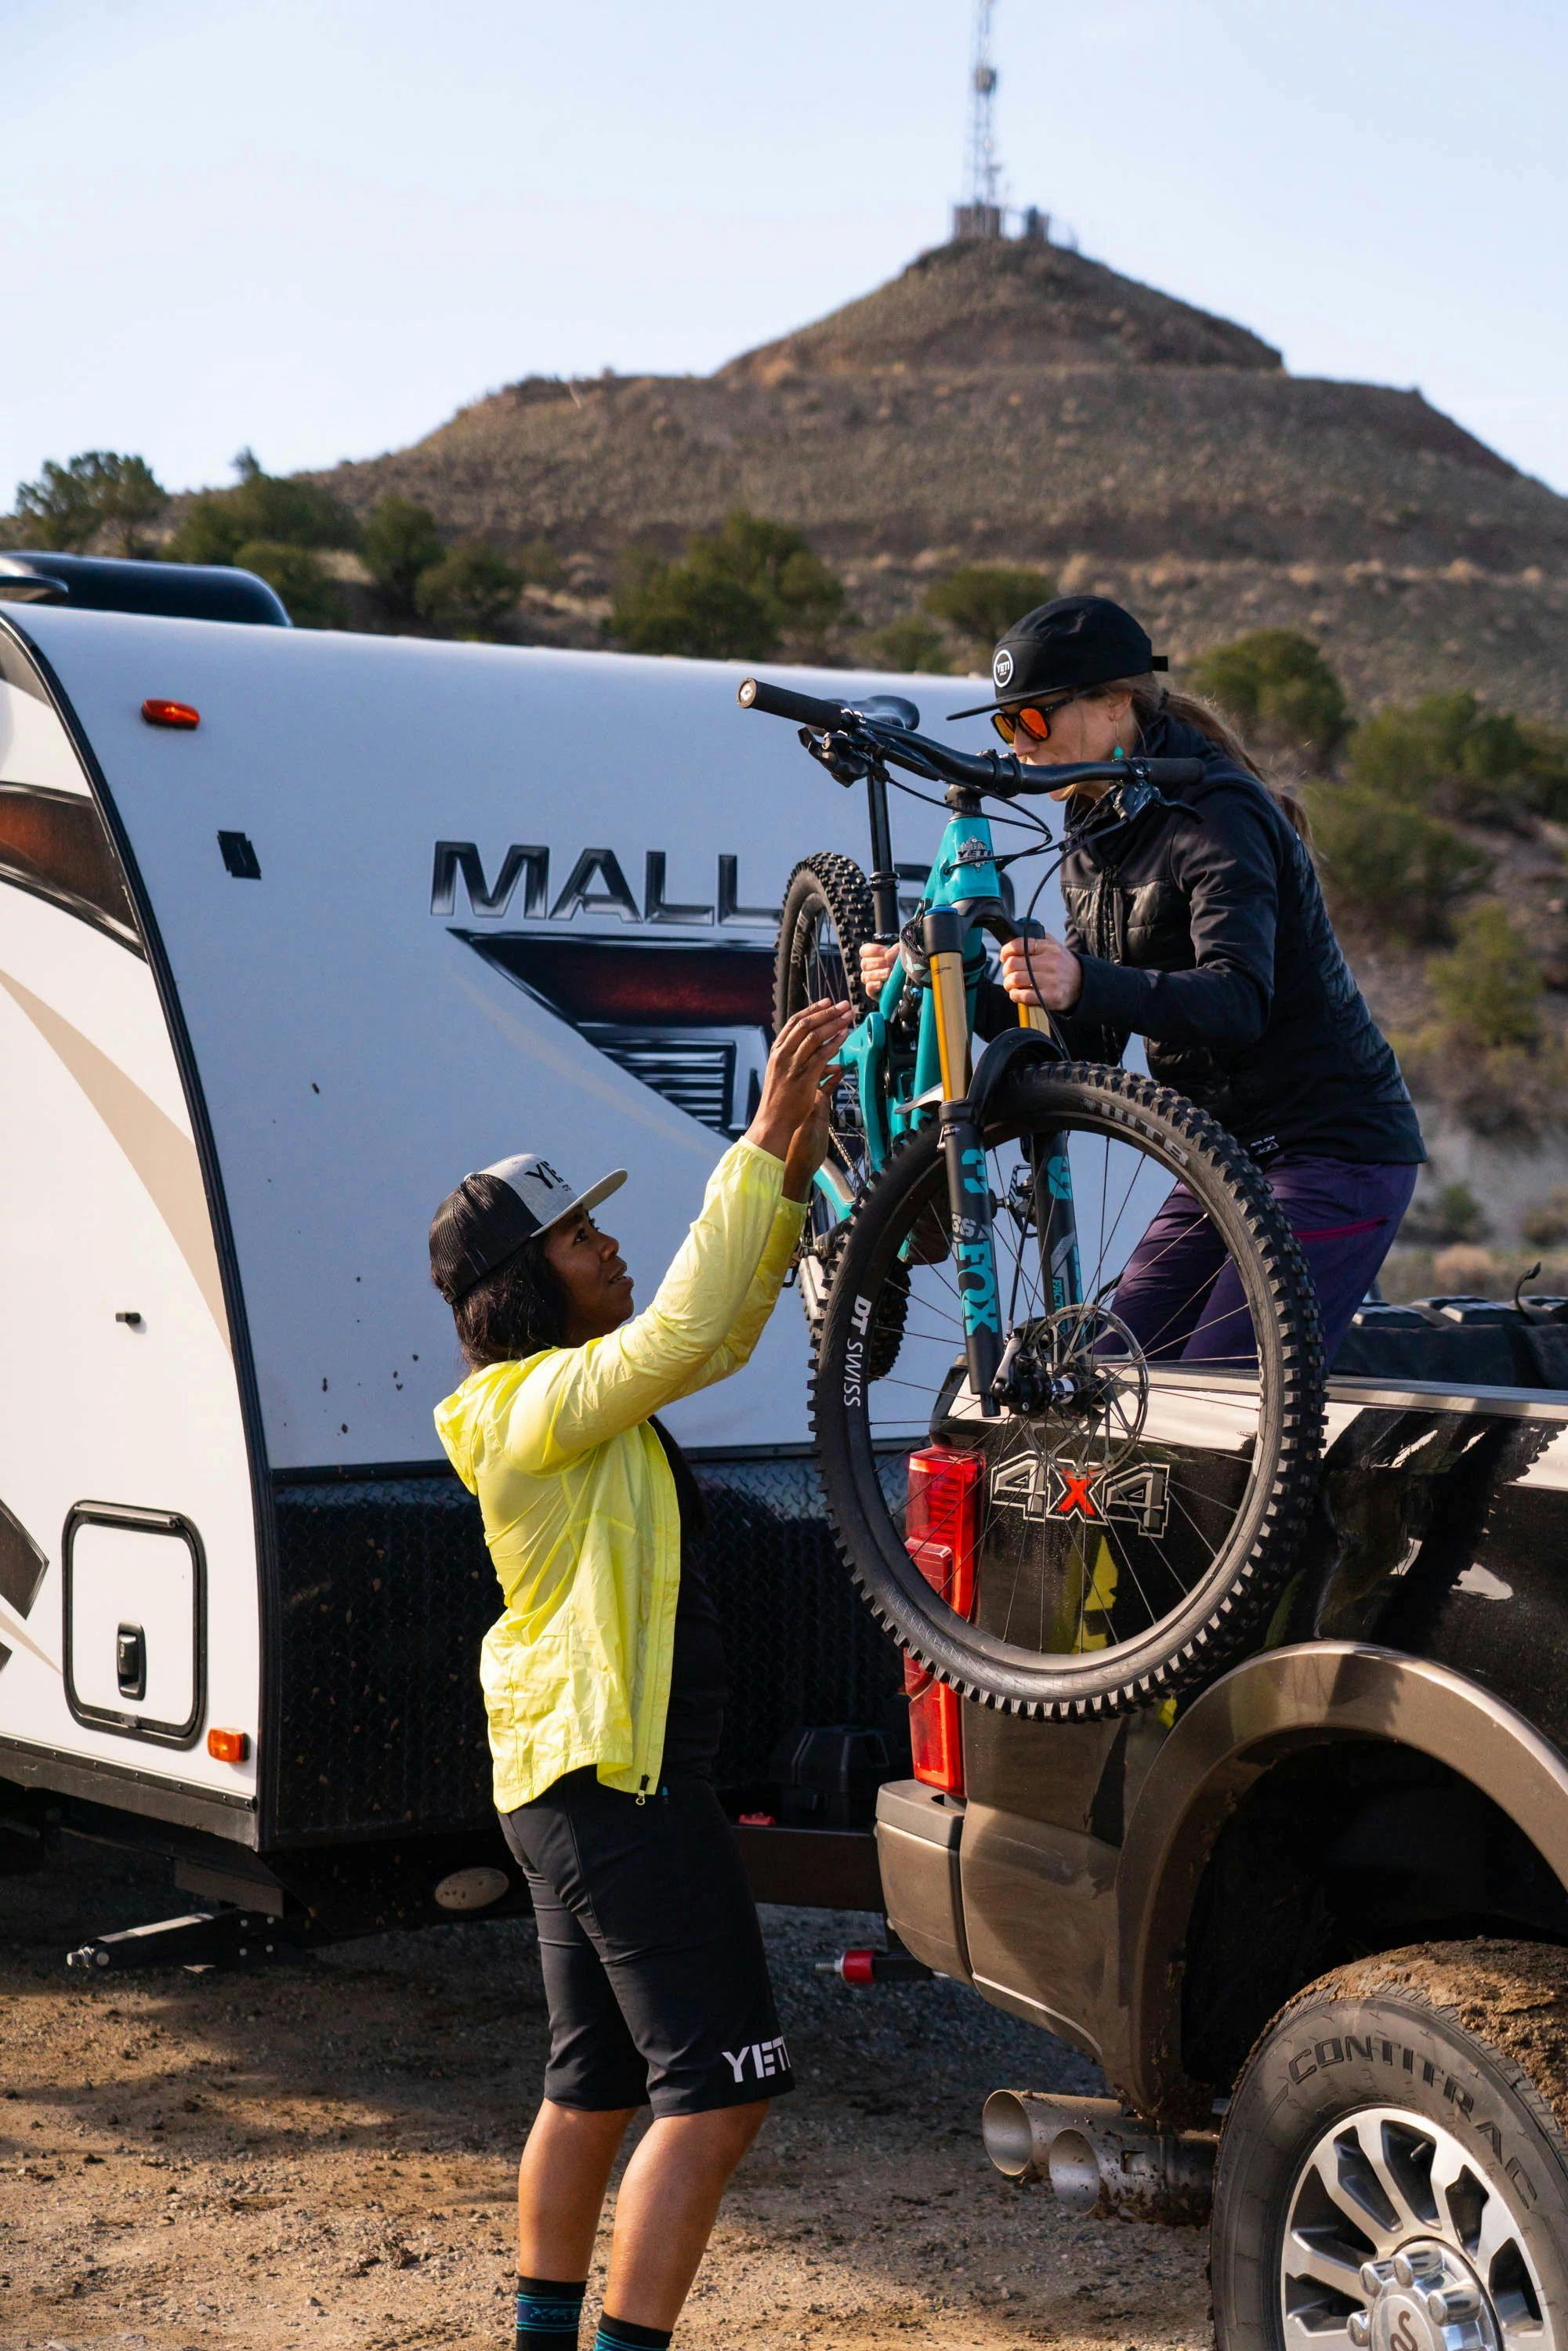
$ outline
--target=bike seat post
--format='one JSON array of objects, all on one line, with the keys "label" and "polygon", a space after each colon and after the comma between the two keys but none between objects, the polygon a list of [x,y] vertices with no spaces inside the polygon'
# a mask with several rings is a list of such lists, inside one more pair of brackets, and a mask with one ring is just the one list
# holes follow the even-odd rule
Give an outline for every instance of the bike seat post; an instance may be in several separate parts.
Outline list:
[{"label": "bike seat post", "polygon": [[867,789],[873,869],[868,876],[876,925],[876,943],[883,945],[896,945],[899,932],[898,882],[892,846],[886,771],[882,766],[874,764],[867,778]]}]

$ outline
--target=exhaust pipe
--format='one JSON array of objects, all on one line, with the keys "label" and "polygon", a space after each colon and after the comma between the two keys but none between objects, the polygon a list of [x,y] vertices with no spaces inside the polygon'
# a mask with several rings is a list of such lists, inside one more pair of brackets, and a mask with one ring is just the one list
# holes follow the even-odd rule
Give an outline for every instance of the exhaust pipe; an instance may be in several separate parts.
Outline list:
[{"label": "exhaust pipe", "polygon": [[1160,2133],[1134,2119],[1114,2099],[998,2090],[987,2099],[981,2126],[986,2151],[998,2170],[1018,2182],[1048,2181],[1064,2208],[1079,2216],[1114,2217],[1200,2227],[1209,2219],[1218,2136],[1200,2133]]}]

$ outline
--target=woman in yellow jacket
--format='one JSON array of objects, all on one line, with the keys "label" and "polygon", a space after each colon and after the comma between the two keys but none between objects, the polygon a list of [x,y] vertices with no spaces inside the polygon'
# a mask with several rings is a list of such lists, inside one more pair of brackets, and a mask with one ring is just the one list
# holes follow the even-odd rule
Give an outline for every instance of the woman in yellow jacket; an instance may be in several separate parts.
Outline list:
[{"label": "woman in yellow jacket", "polygon": [[552,2032],[543,2098],[519,2174],[517,2351],[576,2351],[584,2287],[608,2178],[627,2124],[644,2102],[654,2116],[621,2186],[599,2351],[661,2351],[685,2299],[727,2181],[774,2097],[792,2085],[753,1902],[711,1775],[723,1716],[723,1659],[716,1613],[690,1544],[703,1520],[696,1482],[654,1413],[745,1364],[778,1298],[827,1140],[825,1081],[851,1018],[844,1008],[816,1005],[779,1031],[751,1128],[718,1162],[697,1218],[648,1309],[633,1317],[631,1275],[590,1212],[626,1179],[622,1170],[579,1194],[547,1161],[527,1154],[465,1178],[438,1210],[431,1229],[432,1276],[450,1302],[470,1374],[434,1415],[444,1447],[480,1507],[507,1609],[485,1640],[482,1663],[497,1811],[533,1896]]}]

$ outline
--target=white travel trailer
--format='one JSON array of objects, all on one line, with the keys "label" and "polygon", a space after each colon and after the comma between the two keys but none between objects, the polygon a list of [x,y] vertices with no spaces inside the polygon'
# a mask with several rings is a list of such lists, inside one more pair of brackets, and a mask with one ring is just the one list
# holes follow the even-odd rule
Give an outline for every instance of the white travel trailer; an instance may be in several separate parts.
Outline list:
[{"label": "white travel trailer", "polygon": [[[504,1858],[489,1809],[475,1650],[497,1600],[473,1506],[437,1456],[430,1409],[458,1374],[448,1312],[428,1281],[424,1233],[434,1205],[465,1170],[528,1146],[583,1178],[629,1165],[615,1225],[646,1293],[676,1245],[722,1143],[747,1123],[764,1050],[777,909],[792,862],[818,845],[863,854],[863,807],[801,758],[791,729],[740,712],[729,666],[333,634],[12,602],[0,605],[0,998],[5,1343],[0,1359],[0,1809],[16,1855],[50,1823],[137,1838],[174,1857],[183,1886],[321,1933],[431,1911],[436,1881]],[[675,1416],[715,1505],[737,1688],[727,1781],[763,1788],[774,1746],[804,1725],[881,1723],[898,1666],[830,1557],[807,1456],[803,1321],[787,1301],[747,1377],[696,1398]],[[847,1900],[875,1900],[869,1837],[834,1881]],[[937,719],[974,686],[936,678],[904,682]],[[922,877],[939,821],[921,810],[901,842]]]}]

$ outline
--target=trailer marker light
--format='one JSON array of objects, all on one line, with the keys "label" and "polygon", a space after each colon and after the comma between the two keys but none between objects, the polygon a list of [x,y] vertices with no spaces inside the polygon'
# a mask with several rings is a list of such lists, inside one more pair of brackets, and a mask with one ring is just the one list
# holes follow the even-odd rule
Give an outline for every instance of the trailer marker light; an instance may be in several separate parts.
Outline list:
[{"label": "trailer marker light", "polygon": [[237,1764],[247,1760],[250,1748],[249,1735],[241,1730],[229,1729],[212,1729],[207,1735],[206,1744],[209,1754],[220,1761]]},{"label": "trailer marker light", "polygon": [[[959,1616],[969,1620],[974,1609],[978,1505],[983,1464],[978,1455],[933,1446],[912,1454],[908,1465],[908,1499],[905,1521],[905,1546],[923,1576]],[[965,1792],[959,1694],[910,1657],[904,1663],[915,1778],[952,1795]]]},{"label": "trailer marker light", "polygon": [[178,729],[192,730],[200,724],[200,714],[194,706],[172,698],[152,696],[144,699],[141,708],[142,717],[147,724]]}]

